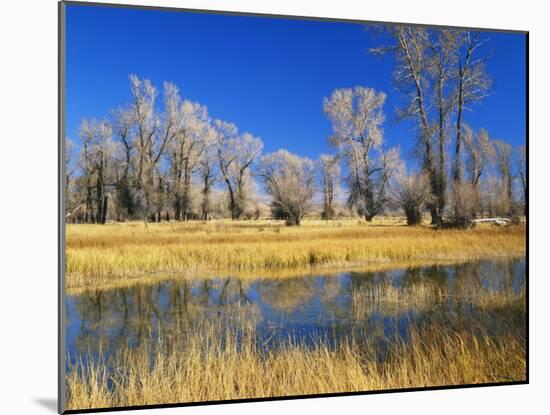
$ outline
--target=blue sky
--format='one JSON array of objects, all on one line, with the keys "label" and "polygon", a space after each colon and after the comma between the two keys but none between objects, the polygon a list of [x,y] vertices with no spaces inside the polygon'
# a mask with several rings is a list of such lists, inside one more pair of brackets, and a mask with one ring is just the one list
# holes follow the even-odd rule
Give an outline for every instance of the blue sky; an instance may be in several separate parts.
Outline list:
[{"label": "blue sky", "polygon": [[[404,157],[409,154],[415,140],[411,122],[396,122],[394,109],[402,97],[395,89],[391,77],[393,63],[391,57],[379,58],[366,53],[369,48],[380,45],[384,40],[368,31],[361,24],[309,21],[284,19],[69,5],[67,9],[67,135],[78,142],[78,127],[83,117],[103,119],[111,110],[130,101],[129,74],[149,79],[160,89],[164,80],[178,84],[182,96],[208,106],[211,116],[235,123],[241,132],[248,131],[263,139],[266,153],[281,148],[313,158],[324,152],[331,152],[327,142],[332,127],[322,111],[322,98],[329,95],[333,89],[358,85],[371,87],[387,93],[385,139],[388,146],[400,145]],[[488,71],[493,79],[492,95],[466,114],[466,122],[475,128],[486,128],[492,138],[498,138],[516,145],[525,143],[525,35],[489,32],[483,35],[491,38],[486,47],[489,54]]]}]

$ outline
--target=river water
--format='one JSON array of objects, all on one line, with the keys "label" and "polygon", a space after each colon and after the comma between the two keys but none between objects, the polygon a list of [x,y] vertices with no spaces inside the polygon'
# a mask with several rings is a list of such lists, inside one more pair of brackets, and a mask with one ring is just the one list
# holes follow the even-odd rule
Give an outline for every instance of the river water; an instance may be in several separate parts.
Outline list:
[{"label": "river water", "polygon": [[269,348],[290,340],[311,346],[321,339],[331,345],[359,333],[362,338],[379,348],[381,357],[387,345],[397,338],[406,340],[412,326],[434,321],[447,326],[472,324],[472,330],[482,330],[489,335],[505,334],[510,330],[525,330],[524,314],[514,317],[500,307],[490,307],[494,302],[518,299],[524,294],[526,279],[525,258],[500,260],[483,260],[458,264],[401,268],[377,272],[342,271],[315,275],[257,279],[223,276],[212,278],[187,280],[174,277],[152,284],[138,284],[125,288],[91,290],[75,295],[68,295],[66,301],[67,316],[66,337],[68,364],[98,356],[109,357],[125,346],[135,347],[176,337],[192,327],[198,327],[207,321],[229,326],[252,323],[262,346]]}]

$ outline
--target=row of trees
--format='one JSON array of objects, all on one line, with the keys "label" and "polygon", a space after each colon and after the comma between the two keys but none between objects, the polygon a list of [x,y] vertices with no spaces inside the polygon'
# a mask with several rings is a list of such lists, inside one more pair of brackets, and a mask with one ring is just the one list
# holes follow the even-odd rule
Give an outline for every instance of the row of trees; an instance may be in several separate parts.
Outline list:
[{"label": "row of trees", "polygon": [[[421,166],[421,175],[405,180],[401,193],[401,199],[405,199],[407,208],[415,212],[409,219],[413,222],[418,222],[417,213],[425,205],[430,212],[433,224],[442,224],[446,213],[455,224],[467,224],[480,208],[480,187],[482,177],[492,182],[487,176],[492,166],[496,166],[496,172],[500,179],[500,190],[505,194],[498,202],[498,208],[492,206],[496,201],[489,203],[489,209],[501,214],[512,215],[517,213],[513,199],[512,149],[509,144],[498,140],[491,141],[487,132],[483,130],[475,133],[466,125],[466,115],[473,105],[482,101],[489,95],[492,82],[486,68],[488,55],[484,46],[488,39],[478,32],[450,29],[433,29],[400,25],[381,26],[383,32],[391,39],[388,45],[371,49],[375,55],[392,55],[395,62],[393,80],[403,99],[403,105],[398,111],[398,118],[413,120],[417,133],[416,158]],[[522,181],[524,207],[527,190],[525,179],[525,147],[518,149],[518,175]],[[494,189],[497,184],[485,184]],[[452,151],[447,151],[451,143]],[[423,189],[427,184],[429,191]]]},{"label": "row of trees", "polygon": [[[112,111],[110,119],[102,121],[83,119],[79,132],[81,143],[79,155],[74,150],[74,143],[68,139],[66,148],[68,211],[69,218],[76,221],[103,223],[109,218],[119,220],[131,219],[170,220],[208,219],[214,214],[235,219],[261,215],[256,180],[261,178],[266,193],[270,198],[271,215],[293,225],[298,224],[311,207],[317,188],[321,190],[323,201],[322,218],[329,219],[335,216],[342,161],[350,172],[348,206],[354,208],[369,221],[386,207],[391,180],[400,161],[397,149],[383,151],[381,125],[384,119],[382,108],[386,96],[369,88],[340,89],[324,100],[324,108],[335,129],[329,143],[338,151],[335,155],[321,155],[317,162],[282,150],[261,157],[263,142],[248,132],[240,134],[234,124],[211,118],[205,106],[180,98],[177,86],[164,83],[162,111],[157,109],[157,91],[150,81],[130,76],[132,102],[126,106]],[[212,200],[216,190],[217,201]]]},{"label": "row of trees", "polygon": [[446,204],[447,184],[447,142],[454,129],[455,146],[452,176],[455,183],[460,184],[463,179],[461,157],[462,159],[464,112],[467,106],[486,97],[491,81],[485,70],[484,58],[475,56],[483,42],[477,33],[444,29],[432,30],[425,28],[394,25],[383,28],[394,39],[390,45],[373,49],[370,52],[381,55],[394,54],[396,65],[393,77],[396,85],[402,92],[405,99],[404,107],[399,110],[399,117],[413,120],[417,127],[418,138],[417,155],[421,163],[424,174],[430,184],[432,199],[428,204],[433,223],[441,223]]},{"label": "row of trees", "polygon": [[[427,166],[426,145],[418,151],[421,168],[408,174],[397,149],[384,147],[381,125],[384,121],[383,106],[386,96],[369,88],[357,87],[353,89],[340,89],[324,100],[324,110],[334,126],[330,142],[337,151],[336,156],[321,156],[321,179],[323,194],[323,206],[322,217],[329,218],[334,210],[332,205],[334,185],[339,172],[338,161],[343,160],[347,170],[348,206],[353,207],[369,221],[375,216],[387,210],[400,210],[405,213],[409,224],[419,224],[426,209],[436,215],[434,223],[442,224],[444,210],[450,197],[446,218],[448,224],[466,226],[477,216],[485,214],[490,215],[515,216],[526,212],[527,189],[526,174],[526,149],[523,145],[513,151],[512,146],[504,141],[491,139],[486,130],[473,131],[465,122],[461,127],[461,149],[455,157],[453,170],[455,174],[451,185],[447,184],[446,150],[449,140],[445,137],[438,153],[439,161],[443,160],[443,166],[433,170]],[[438,134],[430,139],[430,146],[435,141],[439,143],[440,132],[437,128]]]},{"label": "row of trees", "polygon": [[161,100],[151,81],[130,76],[131,102],[111,112],[108,120],[83,120],[79,129],[80,141],[78,152],[72,140],[67,139],[66,155],[67,215],[69,221],[104,223],[109,219],[120,220],[146,219],[151,221],[209,219],[213,216],[237,219],[270,215],[294,226],[313,208],[324,219],[332,219],[344,208],[369,220],[384,212],[401,210],[411,225],[419,223],[425,211],[429,211],[434,224],[449,222],[462,225],[479,215],[516,215],[527,198],[525,146],[514,151],[508,143],[491,139],[486,130],[475,131],[466,124],[465,111],[488,95],[491,82],[485,68],[485,57],[479,56],[484,42],[476,32],[391,26],[383,29],[394,41],[391,45],[371,50],[378,55],[393,54],[395,58],[394,80],[406,104],[398,112],[399,117],[415,120],[417,138],[413,160],[416,167],[407,171],[398,149],[385,146],[383,133],[385,94],[366,87],[334,90],[330,96],[323,99],[323,109],[333,128],[329,143],[335,154],[323,154],[315,161],[281,150],[264,156],[262,140],[249,133],[240,133],[234,124],[210,117],[206,106],[182,99],[176,85],[164,82]]},{"label": "row of trees", "polygon": [[79,132],[82,144],[78,156],[73,150],[75,145],[68,139],[66,149],[68,210],[70,216],[85,222],[105,223],[108,211],[114,212],[116,219],[147,219],[159,221],[170,216],[175,220],[207,219],[213,214],[212,194],[215,185],[222,181],[227,188],[228,209],[233,219],[243,218],[252,189],[250,171],[253,163],[261,153],[263,145],[262,141],[248,133],[239,134],[235,125],[219,120],[211,120],[205,106],[180,98],[178,87],[166,82],[163,89],[163,110],[157,110],[157,90],[149,81],[130,76],[132,103],[113,111],[109,121],[83,120]]}]

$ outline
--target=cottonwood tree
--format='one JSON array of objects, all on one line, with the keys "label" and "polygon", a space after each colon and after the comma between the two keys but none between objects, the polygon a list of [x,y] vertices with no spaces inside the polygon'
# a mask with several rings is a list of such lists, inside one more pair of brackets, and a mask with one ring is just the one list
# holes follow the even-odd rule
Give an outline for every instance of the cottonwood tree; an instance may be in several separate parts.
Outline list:
[{"label": "cottonwood tree", "polygon": [[136,195],[136,191],[137,187],[134,181],[134,158],[135,146],[134,142],[135,136],[133,111],[129,108],[119,108],[112,111],[111,120],[114,138],[120,143],[119,150],[120,153],[117,158],[117,164],[119,167],[119,172],[117,180],[117,196],[119,207],[119,215],[124,213],[126,217],[132,219],[136,216],[138,209],[138,201]]},{"label": "cottonwood tree", "polygon": [[[67,137],[65,140],[65,150],[64,154],[65,158],[65,194],[67,199],[70,194],[70,190],[72,183],[72,179],[74,175],[75,171],[74,161],[76,152],[75,147],[74,141]],[[67,204],[66,209],[69,210],[70,208],[69,200],[67,200]]]},{"label": "cottonwood tree", "polygon": [[432,201],[433,195],[431,191],[429,179],[425,173],[416,173],[418,174],[404,175],[398,179],[398,184],[393,192],[392,190],[394,202],[405,214],[408,225],[419,225],[422,221],[422,215]]},{"label": "cottonwood tree", "polygon": [[200,168],[200,161],[206,145],[205,138],[209,130],[209,116],[206,108],[198,103],[185,100],[179,109],[178,128],[170,145],[171,163],[172,185],[174,213],[176,220],[188,220],[193,209],[192,186],[192,177]]},{"label": "cottonwood tree", "polygon": [[512,173],[512,149],[510,144],[500,140],[494,140],[493,144],[495,152],[495,161],[497,170],[501,180],[502,191],[501,202],[501,212],[508,215],[512,214],[512,204],[513,200],[512,195],[512,182],[513,178]]},{"label": "cottonwood tree", "polygon": [[164,111],[158,115],[158,126],[157,133],[153,135],[148,147],[147,161],[148,167],[148,181],[150,192],[150,214],[153,220],[161,221],[161,210],[165,207],[168,202],[169,198],[167,194],[168,187],[168,175],[169,169],[162,162],[163,157],[169,157],[168,150],[171,143],[175,140],[177,135],[185,128],[185,113],[183,109],[186,103],[182,104],[178,87],[172,83],[164,82],[163,87],[163,91]]},{"label": "cottonwood tree", "polygon": [[451,190],[451,205],[452,215],[448,224],[460,228],[470,228],[472,225],[472,221],[475,217],[479,206],[478,195],[473,184],[469,182],[465,182],[461,183],[455,182]]},{"label": "cottonwood tree", "polygon": [[80,187],[85,195],[83,196],[85,205],[84,216],[84,221],[86,223],[95,221],[95,216],[93,213],[93,186],[94,168],[92,156],[92,148],[94,144],[95,132],[92,132],[89,126],[88,120],[84,119],[81,123],[79,133],[82,143],[82,149],[79,163],[82,174],[80,182]]},{"label": "cottonwood tree", "polygon": [[479,197],[480,212],[485,215],[492,217],[496,216],[501,213],[499,209],[499,203],[502,193],[502,187],[499,178],[492,174],[487,176],[482,180],[481,180],[479,185],[480,193],[479,191],[480,199]]},{"label": "cottonwood tree", "polygon": [[[190,101],[182,101],[177,87],[169,82],[163,85],[163,106],[157,103],[157,90],[150,81],[131,75],[130,80],[132,99],[130,103],[111,112],[110,123],[84,120],[81,130],[82,145],[78,162],[79,174],[66,182],[74,187],[66,189],[70,199],[74,199],[75,204],[85,206],[83,217],[86,222],[105,222],[108,209],[116,211],[116,220],[139,218],[160,221],[164,216],[168,220],[172,210],[178,219],[209,218],[212,207],[211,199],[214,184],[220,175],[226,184],[231,216],[236,219],[251,214],[255,185],[251,172],[254,161],[258,159],[263,145],[261,140],[248,133],[238,135],[234,126],[234,133],[228,134],[210,121],[206,107]],[[104,146],[107,141],[100,139],[112,135],[116,145]],[[225,198],[218,196],[216,202]]]},{"label": "cottonwood tree", "polygon": [[227,188],[229,199],[229,207],[232,219],[239,219],[243,216],[250,194],[250,170],[253,162],[261,153],[263,146],[261,139],[253,136],[249,133],[238,135],[238,130],[234,124],[225,122],[217,119],[214,123],[216,130],[216,150],[220,173]]},{"label": "cottonwood tree", "polygon": [[291,153],[286,150],[279,150],[279,151],[266,155],[262,159],[260,165],[260,176],[263,178],[266,192],[272,197],[271,208],[274,217],[280,219],[284,219],[287,225],[300,225],[301,221],[309,206],[315,189],[314,182],[314,163],[310,159],[301,157]]},{"label": "cottonwood tree", "polygon": [[446,143],[448,139],[448,132],[449,116],[454,108],[453,87],[453,81],[454,69],[458,60],[455,52],[459,43],[459,36],[456,30],[442,29],[434,32],[428,43],[429,50],[427,57],[428,72],[433,85],[431,96],[437,112],[435,126],[431,128],[436,132],[437,140],[436,161],[434,161],[437,185],[434,201],[440,215],[444,211],[446,203],[447,172],[446,159]]},{"label": "cottonwood tree", "polygon": [[458,66],[456,70],[456,102],[457,110],[456,133],[454,163],[454,181],[460,183],[462,179],[461,151],[463,132],[463,114],[470,104],[481,101],[488,96],[488,92],[492,82],[486,71],[484,56],[478,56],[480,48],[486,41],[481,38],[479,32],[461,31],[459,34],[459,40],[455,52]]},{"label": "cottonwood tree", "polygon": [[231,168],[235,160],[236,156],[234,153],[234,143],[238,135],[237,127],[232,123],[227,122],[220,120],[215,120],[214,124],[216,131],[216,155],[219,167],[220,173],[227,187],[229,199],[229,208],[231,213],[232,219],[236,219],[239,210],[235,188],[231,175],[232,170]]},{"label": "cottonwood tree", "polygon": [[200,205],[201,213],[201,220],[210,220],[212,207],[212,193],[214,184],[218,181],[218,163],[216,157],[216,149],[215,145],[217,141],[217,131],[212,125],[208,125],[204,133],[203,142],[204,149],[199,161],[199,174],[201,189],[201,201]]},{"label": "cottonwood tree", "polygon": [[469,126],[465,125],[464,128],[464,143],[466,158],[466,168],[468,172],[468,181],[477,189],[482,175],[488,171],[494,160],[495,155],[495,151],[489,137],[488,132],[484,129],[480,129],[476,134]]},{"label": "cottonwood tree", "polygon": [[399,118],[413,119],[417,124],[420,148],[419,155],[423,164],[423,169],[429,177],[435,203],[430,208],[433,223],[442,223],[446,203],[447,173],[447,151],[445,147],[449,136],[450,114],[456,114],[455,133],[455,145],[453,165],[453,182],[460,183],[462,179],[462,158],[464,113],[472,103],[480,101],[487,96],[492,82],[486,71],[481,47],[486,41],[477,32],[461,31],[449,29],[432,29],[402,26],[385,26],[386,31],[393,37],[394,43],[390,46],[371,49],[372,53],[381,54],[392,53],[397,60],[393,78],[396,85],[406,96],[406,104],[398,113]]},{"label": "cottonwood tree", "polygon": [[[432,193],[437,197],[440,190],[440,182],[436,166],[432,138],[432,130],[429,115],[429,104],[431,93],[430,86],[431,72],[433,65],[430,61],[429,56],[431,49],[431,41],[428,28],[394,25],[385,27],[387,32],[393,37],[395,43],[389,46],[370,49],[372,53],[380,55],[390,53],[394,55],[396,60],[396,66],[393,74],[394,84],[402,91],[406,98],[405,106],[397,112],[399,119],[413,119],[417,125],[421,149],[420,153],[423,169],[430,181]],[[439,210],[437,203],[433,203],[430,208],[433,223],[441,223],[443,216],[443,212]]]},{"label": "cottonwood tree", "polygon": [[162,191],[163,187],[158,175],[161,170],[159,165],[168,145],[178,131],[179,115],[179,104],[180,100],[178,88],[173,84],[165,82],[163,86],[164,112],[159,115],[155,109],[155,103],[157,95],[157,90],[148,79],[142,80],[131,74],[130,79],[133,100],[130,107],[132,115],[133,128],[137,137],[133,140],[137,155],[135,187],[142,192],[144,197],[146,216],[154,218],[158,206],[162,197]]},{"label": "cottonwood tree", "polygon": [[110,161],[115,151],[115,145],[112,139],[112,128],[107,122],[103,121],[90,120],[84,119],[80,126],[79,134],[82,139],[84,148],[83,157],[84,170],[86,179],[86,221],[90,220],[98,223],[105,224],[107,217],[108,203],[109,197],[108,186],[112,185],[110,175]]},{"label": "cottonwood tree", "polygon": [[230,182],[232,181],[236,196],[235,200],[236,204],[232,210],[234,216],[239,220],[246,211],[252,201],[252,195],[255,185],[252,178],[251,169],[252,165],[260,157],[263,147],[263,143],[260,138],[256,137],[249,133],[245,132],[238,137],[233,143],[231,152],[236,156],[229,170]]},{"label": "cottonwood tree", "polygon": [[522,145],[517,148],[517,168],[518,174],[522,188],[523,198],[523,207],[524,215],[527,215],[527,198],[528,200],[527,191],[527,159],[526,146]]},{"label": "cottonwood tree", "polygon": [[152,176],[154,172],[154,165],[151,155],[155,141],[155,137],[158,137],[159,121],[158,116],[155,112],[155,103],[157,95],[157,90],[149,80],[142,80],[134,75],[130,75],[130,82],[132,97],[132,102],[130,106],[132,123],[135,131],[136,136],[134,143],[137,154],[135,184],[136,190],[143,199],[143,204],[140,208],[146,216],[150,214],[153,181]]},{"label": "cottonwood tree", "polygon": [[339,184],[340,170],[339,157],[337,156],[323,154],[319,156],[318,166],[319,174],[319,180],[321,188],[323,201],[323,209],[321,215],[322,219],[328,220],[333,218],[335,213],[334,204],[335,193],[336,193]]},{"label": "cottonwood tree", "polygon": [[383,105],[387,96],[382,92],[378,93],[372,88],[356,87],[352,89],[335,89],[330,97],[323,100],[323,107],[326,114],[332,122],[333,133],[328,142],[337,149],[339,157],[346,161],[349,171],[348,183],[350,191],[348,199],[349,206],[356,206],[365,217],[366,221],[371,221],[373,217],[382,212],[386,198],[386,193],[393,169],[394,153],[383,151],[382,146],[383,137],[381,125],[384,120]]},{"label": "cottonwood tree", "polygon": [[476,200],[476,211],[480,210],[480,193],[479,189],[481,179],[489,170],[494,160],[495,153],[487,131],[484,128],[475,133],[468,125],[464,125],[464,148],[467,174],[468,180]]},{"label": "cottonwood tree", "polygon": [[141,79],[134,75],[130,75],[130,85],[132,100],[128,106],[116,109],[112,114],[112,123],[115,137],[120,144],[120,170],[117,186],[117,195],[121,210],[125,210],[127,216],[132,219],[136,216],[160,219],[160,208],[165,204],[167,183],[162,159],[165,154],[167,147],[177,131],[178,123],[180,98],[178,88],[173,84],[165,82],[163,88],[164,111],[160,112],[156,109],[157,90],[149,80]]}]

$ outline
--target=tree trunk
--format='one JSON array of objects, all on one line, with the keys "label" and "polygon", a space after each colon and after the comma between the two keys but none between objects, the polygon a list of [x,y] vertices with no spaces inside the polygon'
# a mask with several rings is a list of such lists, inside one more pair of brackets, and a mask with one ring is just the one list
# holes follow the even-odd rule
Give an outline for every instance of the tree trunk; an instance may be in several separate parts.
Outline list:
[{"label": "tree trunk", "polygon": [[232,191],[230,191],[230,207],[232,221],[238,219],[237,204],[235,197]]},{"label": "tree trunk", "polygon": [[405,208],[405,212],[407,220],[407,225],[412,226],[421,224],[422,216],[421,212],[419,208],[415,206],[416,207],[410,207],[406,209]]},{"label": "tree trunk", "polygon": [[286,219],[285,221],[287,226],[299,226],[301,222],[301,220],[300,215],[296,214],[289,214]]},{"label": "tree trunk", "polygon": [[432,205],[430,208],[431,222],[432,225],[437,225],[441,223],[441,219],[438,213],[436,205]]},{"label": "tree trunk", "polygon": [[463,82],[461,77],[459,89],[459,93],[457,115],[457,128],[456,141],[455,152],[454,175],[454,183],[460,183],[462,179],[461,164],[460,154],[461,152],[462,130],[462,114],[464,102],[463,101]]},{"label": "tree trunk", "polygon": [[179,198],[176,194],[176,198],[174,204],[174,212],[176,222],[181,220],[181,203]]},{"label": "tree trunk", "polygon": [[106,223],[107,216],[108,200],[108,196],[106,193],[103,198],[103,204],[101,214],[101,223],[104,224]]},{"label": "tree trunk", "polygon": [[443,95],[444,81],[445,77],[444,66],[440,66],[438,82],[438,92],[439,126],[439,160],[437,184],[438,189],[437,198],[437,210],[438,220],[442,217],[446,202],[445,198],[446,182],[445,159],[445,117],[446,115],[444,107],[444,99]]}]

